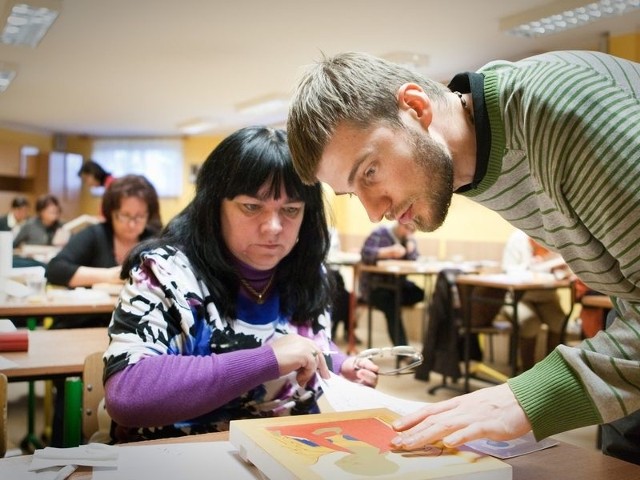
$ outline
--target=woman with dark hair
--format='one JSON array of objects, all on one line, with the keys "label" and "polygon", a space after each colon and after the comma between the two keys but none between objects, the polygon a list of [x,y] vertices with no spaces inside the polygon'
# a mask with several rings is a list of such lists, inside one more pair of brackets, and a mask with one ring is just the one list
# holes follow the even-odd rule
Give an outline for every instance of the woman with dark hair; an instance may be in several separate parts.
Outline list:
[{"label": "woman with dark hair", "polygon": [[99,186],[107,188],[114,179],[111,173],[106,171],[100,164],[92,160],[88,160],[83,163],[77,175],[82,179],[83,183],[90,187],[97,187]]},{"label": "woman with dark hair", "polygon": [[152,230],[148,228],[148,219],[159,217],[159,203],[157,193],[153,185],[142,175],[128,175],[113,181],[104,194],[102,199],[105,218],[103,222],[85,228],[73,235],[63,249],[48,263],[46,275],[49,283],[71,287],[90,286],[97,283],[122,283],[120,276],[121,266],[130,250],[141,241],[152,236]]},{"label": "woman with dark hair", "polygon": [[263,127],[248,127],[231,134],[215,148],[199,170],[194,200],[165,228],[160,237],[137,246],[123,266],[123,276],[128,277],[109,327],[110,345],[105,355],[105,405],[114,422],[117,442],[227,430],[232,419],[318,412],[316,400],[320,393],[317,374],[327,379],[330,369],[350,380],[373,386],[377,383],[377,367],[370,360],[358,361],[339,352],[330,338],[330,288],[323,263],[330,245],[320,185],[305,186],[293,170],[285,132]]},{"label": "woman with dark hair", "polygon": [[35,206],[36,215],[26,221],[14,239],[13,244],[14,248],[20,248],[23,244],[36,245],[54,245],[54,238],[56,233],[62,225],[60,220],[61,212],[60,202],[56,196],[49,194],[45,194],[37,198]]},{"label": "woman with dark hair", "polygon": [[7,214],[0,217],[0,231],[9,231],[13,233],[14,237],[16,236],[20,229],[28,219],[30,207],[30,202],[25,196],[16,196],[11,203],[10,210]]}]

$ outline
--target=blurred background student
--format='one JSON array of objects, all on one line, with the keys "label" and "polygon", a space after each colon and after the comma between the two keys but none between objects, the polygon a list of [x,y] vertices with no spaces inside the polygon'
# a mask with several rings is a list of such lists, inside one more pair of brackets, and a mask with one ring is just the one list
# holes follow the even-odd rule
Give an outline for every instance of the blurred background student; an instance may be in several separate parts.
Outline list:
[{"label": "blurred background student", "polygon": [[36,201],[35,208],[36,215],[28,219],[20,229],[14,240],[13,244],[14,248],[18,248],[25,244],[32,245],[53,245],[58,243],[54,241],[56,234],[62,225],[60,218],[62,213],[60,203],[56,196],[49,194],[41,195]]},{"label": "blurred background student", "polygon": [[[98,163],[92,160],[88,160],[84,162],[79,170],[78,174],[84,186],[90,190],[98,188],[102,189],[102,195],[104,192],[116,178],[112,173],[107,171]],[[97,217],[101,219],[106,217],[102,203],[100,204]]]},{"label": "blurred background student", "polygon": [[107,188],[115,178],[111,173],[107,171],[98,163],[92,160],[87,160],[82,165],[77,175],[81,178],[83,184],[89,188],[94,187],[102,187]]},{"label": "blurred background student", "polygon": [[[147,221],[152,216],[159,217],[159,203],[157,193],[153,185],[142,175],[127,175],[113,181],[106,190],[103,196],[105,218],[103,222],[89,226],[72,235],[68,242],[56,256],[50,260],[46,267],[46,277],[50,284],[69,287],[88,287],[100,283],[122,285],[123,281],[120,277],[121,266],[131,249],[141,241],[152,237],[152,231],[147,228]],[[66,315],[53,315],[51,329],[68,328],[107,327],[111,319],[111,313],[106,314]],[[64,381],[54,381],[55,393],[55,404],[51,446],[61,447],[63,440]]]},{"label": "blurred background student", "polygon": [[[554,289],[527,290],[518,303],[519,345],[520,360],[522,371],[529,370],[535,363],[535,357],[537,340],[543,324],[547,325],[547,338],[545,354],[551,352],[560,342],[566,317],[558,292]],[[558,272],[564,275],[570,274],[566,265],[559,255],[546,249],[522,231],[516,229],[510,236],[506,242],[502,260],[502,268],[506,273],[516,275],[523,272],[534,272],[547,273]],[[495,320],[511,322],[513,315],[513,309],[509,306],[503,306],[497,316]]]},{"label": "blurred background student", "polygon": [[[419,256],[417,245],[414,235],[415,227],[409,224],[405,224],[395,221],[394,223],[375,228],[366,239],[361,250],[362,263],[375,265],[378,260],[394,259],[399,260],[417,260]],[[370,288],[370,284],[377,274],[362,272],[360,276],[359,290],[361,298],[383,312],[386,319],[389,336],[394,345],[407,345],[407,339],[402,319],[398,319],[398,335],[396,339],[396,322],[395,315],[396,309],[395,290],[382,287]],[[424,299],[424,290],[404,276],[401,294],[402,307],[416,304]]]},{"label": "blurred background student", "polygon": [[[74,234],[64,248],[47,264],[46,275],[50,284],[71,287],[87,287],[99,283],[123,284],[120,276],[121,266],[131,249],[141,241],[151,237],[154,232],[147,227],[149,218],[159,216],[159,204],[157,192],[152,184],[143,175],[127,175],[113,181],[106,190],[102,199],[105,215],[104,221],[87,227]],[[112,315],[91,316],[91,326],[107,325]],[[78,322],[77,318],[70,318],[66,320],[76,326],[87,322]]]},{"label": "blurred background student", "polygon": [[18,196],[12,200],[9,212],[5,215],[0,217],[0,231],[11,231],[14,237],[16,236],[21,228],[28,219],[30,211],[30,203],[26,197]]}]

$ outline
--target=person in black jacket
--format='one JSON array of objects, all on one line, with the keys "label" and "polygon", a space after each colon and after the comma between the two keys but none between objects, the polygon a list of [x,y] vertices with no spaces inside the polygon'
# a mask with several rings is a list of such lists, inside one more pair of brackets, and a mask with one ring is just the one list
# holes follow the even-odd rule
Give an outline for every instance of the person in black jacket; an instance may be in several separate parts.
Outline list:
[{"label": "person in black jacket", "polygon": [[157,216],[159,211],[159,203],[157,193],[153,185],[142,175],[128,175],[113,181],[104,193],[103,200],[105,218],[103,222],[88,227],[73,235],[65,246],[48,264],[46,275],[50,284],[72,287],[84,287],[99,283],[122,283],[120,276],[120,266],[131,248],[152,235],[152,231],[147,226],[148,219]]},{"label": "person in black jacket", "polygon": [[[71,287],[88,287],[98,283],[122,284],[120,277],[121,265],[131,249],[141,241],[154,236],[154,230],[149,229],[147,223],[150,218],[159,218],[159,202],[157,192],[151,183],[143,175],[126,175],[113,181],[106,190],[102,199],[105,218],[103,222],[85,228],[74,234],[63,248],[46,266],[46,277],[50,284]],[[111,313],[82,315],[54,316],[51,329],[107,326],[111,319]],[[64,383],[57,380],[54,384],[55,390],[55,404],[51,446],[62,447],[62,414],[64,403]]]},{"label": "person in black jacket", "polygon": [[[46,266],[46,276],[49,284],[71,287],[89,287],[98,283],[122,284],[120,273],[122,263],[131,249],[141,241],[154,236],[156,231],[148,227],[148,219],[159,218],[159,202],[157,192],[151,183],[143,175],[127,175],[112,182],[105,192],[103,199],[105,218],[103,222],[87,227],[73,235],[64,247]],[[112,314],[95,314],[83,316],[59,316],[54,318],[53,328],[61,328],[96,326],[107,326]]]},{"label": "person in black jacket", "polygon": [[30,204],[27,198],[22,196],[18,196],[13,199],[11,203],[11,208],[9,212],[0,218],[0,231],[12,231],[14,236],[17,234],[21,227],[27,219],[29,214]]}]

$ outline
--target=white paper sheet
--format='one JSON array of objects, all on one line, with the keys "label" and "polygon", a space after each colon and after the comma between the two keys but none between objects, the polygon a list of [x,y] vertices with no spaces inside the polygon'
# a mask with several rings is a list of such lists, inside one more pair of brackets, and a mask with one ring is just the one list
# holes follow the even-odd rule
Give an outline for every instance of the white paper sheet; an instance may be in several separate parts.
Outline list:
[{"label": "white paper sheet", "polygon": [[0,277],[8,277],[12,269],[13,255],[13,236],[11,231],[6,232],[2,231],[0,234]]},{"label": "white paper sheet", "polygon": [[[197,443],[155,445],[118,446],[118,468],[94,467],[91,480],[138,480],[142,479],[165,480],[200,480],[204,478],[218,479],[257,480],[265,480],[264,476],[254,467],[241,459],[232,445],[228,442],[203,442]],[[53,467],[36,472],[28,470],[32,461],[32,455],[5,458],[0,464],[0,480],[53,480],[61,467]]]},{"label": "white paper sheet", "polygon": [[389,395],[375,389],[351,382],[340,376],[331,373],[331,377],[327,380],[320,379],[327,401],[335,411],[349,411],[384,407],[403,415],[410,413],[428,404],[427,403],[403,399]]},{"label": "white paper sheet", "polygon": [[263,478],[256,468],[241,459],[236,450],[230,442],[223,441],[217,442],[184,443],[155,445],[136,445],[119,447],[118,469],[95,467],[93,473],[92,480],[138,480],[142,479],[165,480],[200,480],[204,478],[219,479],[254,480]]},{"label": "white paper sheet", "polygon": [[17,367],[18,365],[17,363],[10,360],[0,355],[0,371],[7,369],[12,369]]},{"label": "white paper sheet", "polygon": [[4,458],[0,464],[0,478],[4,480],[54,480],[61,467],[54,467],[36,472],[28,471],[28,468],[31,462],[31,456],[27,455]]},{"label": "white paper sheet", "polygon": [[46,447],[42,449],[38,449],[34,452],[31,464],[29,470],[33,471],[56,466],[60,467],[70,465],[95,466],[113,467],[118,465],[118,459],[120,448],[110,445],[99,443],[92,443],[75,447],[64,448],[50,447]]}]

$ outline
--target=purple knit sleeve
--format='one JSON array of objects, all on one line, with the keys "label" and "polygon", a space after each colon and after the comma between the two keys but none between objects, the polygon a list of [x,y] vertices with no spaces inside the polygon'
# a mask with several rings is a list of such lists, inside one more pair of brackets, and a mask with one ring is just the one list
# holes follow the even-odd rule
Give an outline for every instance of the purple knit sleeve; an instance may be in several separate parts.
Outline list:
[{"label": "purple knit sleeve", "polygon": [[168,425],[197,417],[217,409],[240,395],[265,382],[279,377],[279,367],[273,350],[268,344],[255,349],[248,349],[216,355],[201,356],[161,355],[147,357],[110,377],[105,384],[105,405],[112,419],[122,426],[147,427]]}]

